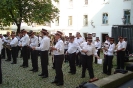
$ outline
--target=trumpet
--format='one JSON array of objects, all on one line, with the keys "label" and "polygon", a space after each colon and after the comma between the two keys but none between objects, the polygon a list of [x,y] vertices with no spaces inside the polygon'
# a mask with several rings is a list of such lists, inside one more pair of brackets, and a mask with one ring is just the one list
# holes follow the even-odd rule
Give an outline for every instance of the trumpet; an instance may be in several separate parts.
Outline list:
[{"label": "trumpet", "polygon": [[10,45],[7,45],[6,41],[4,44],[3,42],[3,46],[8,49],[11,50],[12,50]]}]

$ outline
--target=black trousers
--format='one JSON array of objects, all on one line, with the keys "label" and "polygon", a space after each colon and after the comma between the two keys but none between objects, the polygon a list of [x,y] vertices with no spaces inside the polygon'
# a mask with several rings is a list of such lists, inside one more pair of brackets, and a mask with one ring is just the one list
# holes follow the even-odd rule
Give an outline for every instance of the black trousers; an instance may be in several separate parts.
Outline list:
[{"label": "black trousers", "polygon": [[27,54],[28,50],[27,51],[28,48],[29,47],[26,46],[22,47],[22,52],[23,60],[23,64],[21,65],[29,67],[28,66],[28,55],[27,57],[28,53]]},{"label": "black trousers", "polygon": [[70,72],[75,73],[76,71],[76,67],[75,63],[76,57],[76,53],[72,53],[74,54],[69,54],[69,62],[70,68]]},{"label": "black trousers", "polygon": [[93,67],[92,68],[93,64],[93,56],[91,55],[92,56],[82,55],[82,61],[81,59],[82,63],[82,76],[85,76],[86,69],[88,69],[89,75],[91,79],[95,77],[94,76]]},{"label": "black trousers", "polygon": [[55,81],[57,81],[59,83],[64,83],[63,74],[62,70],[62,66],[64,59],[64,55],[54,55],[55,67],[56,76],[55,77]]},{"label": "black trousers", "polygon": [[33,70],[38,70],[38,51],[36,50],[31,50],[31,59]]},{"label": "black trousers", "polygon": [[5,58],[5,48],[3,47],[1,54],[2,58]]},{"label": "black trousers", "polygon": [[41,62],[42,74],[46,76],[48,76],[48,51],[42,51],[40,52],[41,56]]},{"label": "black trousers", "polygon": [[[98,49],[97,54],[100,58],[100,49]],[[95,56],[95,63],[97,63],[97,58]]]},{"label": "black trousers", "polygon": [[107,74],[107,73],[110,74],[111,74],[112,63],[113,57],[114,56],[110,56],[106,55],[104,60],[103,67],[103,72]]},{"label": "black trousers", "polygon": [[7,47],[6,50],[7,56],[7,60],[11,60],[11,49],[10,51]]},{"label": "black trousers", "polygon": [[125,55],[125,51],[120,51],[118,52],[117,53],[117,69],[124,69],[124,63]]},{"label": "black trousers", "polygon": [[13,63],[17,63],[17,47],[12,47],[11,54],[12,52]]},{"label": "black trousers", "polygon": [[81,53],[80,52],[76,54],[76,65],[82,66],[81,65]]},{"label": "black trousers", "polygon": [[19,52],[20,50],[21,52],[21,47],[17,46],[17,50],[16,54],[18,55],[16,55],[18,58]]},{"label": "black trousers", "polygon": [[0,56],[0,85],[2,82],[2,74],[1,63],[1,54]]}]

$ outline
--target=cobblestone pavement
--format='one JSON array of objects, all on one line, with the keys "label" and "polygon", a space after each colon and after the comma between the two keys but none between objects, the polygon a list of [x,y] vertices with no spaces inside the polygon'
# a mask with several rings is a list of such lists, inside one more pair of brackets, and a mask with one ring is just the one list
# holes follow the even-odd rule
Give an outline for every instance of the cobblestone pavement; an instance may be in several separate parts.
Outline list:
[{"label": "cobblestone pavement", "polygon": [[[49,77],[47,78],[43,78],[43,79],[37,75],[41,73],[40,57],[39,59],[38,57],[39,71],[40,72],[36,72],[34,73],[28,70],[32,69],[31,65],[31,61],[29,58],[29,67],[27,68],[23,68],[19,66],[22,64],[22,58],[18,58],[17,61],[18,61],[17,64],[11,64],[11,60],[10,62],[6,62],[5,59],[2,59],[2,63],[3,79],[3,84],[0,85],[0,88],[74,88],[80,84],[81,83],[89,80],[88,70],[86,73],[86,77],[84,78],[80,78],[81,76],[81,67],[77,67],[77,71],[75,75],[72,75],[68,73],[69,69],[69,64],[67,63],[63,63],[64,82],[64,85],[59,87],[54,84],[51,84],[51,83],[54,79],[55,74],[55,70],[53,69],[52,68],[52,63],[51,56],[49,56],[49,67],[48,65]],[[93,64],[95,76],[99,78],[100,79],[105,77],[108,76],[101,73],[102,71],[102,65],[97,64]],[[116,63],[114,57],[114,64]]]}]

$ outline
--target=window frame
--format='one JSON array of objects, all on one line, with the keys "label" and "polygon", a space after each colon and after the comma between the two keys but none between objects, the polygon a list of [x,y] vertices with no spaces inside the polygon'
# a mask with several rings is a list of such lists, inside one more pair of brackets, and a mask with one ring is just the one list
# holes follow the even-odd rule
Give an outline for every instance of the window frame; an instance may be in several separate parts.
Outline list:
[{"label": "window frame", "polygon": [[[109,16],[108,12],[103,12],[102,15],[102,25],[109,25]],[[107,23],[103,23],[103,16],[104,14],[108,14],[108,19],[107,20],[108,22]]]}]

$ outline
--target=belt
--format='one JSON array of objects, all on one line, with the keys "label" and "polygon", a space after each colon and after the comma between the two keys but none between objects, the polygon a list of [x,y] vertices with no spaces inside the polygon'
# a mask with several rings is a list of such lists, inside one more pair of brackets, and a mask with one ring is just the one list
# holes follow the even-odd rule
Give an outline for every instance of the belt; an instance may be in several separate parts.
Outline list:
[{"label": "belt", "polygon": [[67,53],[70,54],[75,54],[76,52],[72,53]]}]

